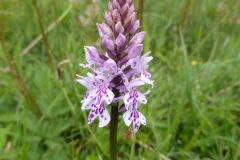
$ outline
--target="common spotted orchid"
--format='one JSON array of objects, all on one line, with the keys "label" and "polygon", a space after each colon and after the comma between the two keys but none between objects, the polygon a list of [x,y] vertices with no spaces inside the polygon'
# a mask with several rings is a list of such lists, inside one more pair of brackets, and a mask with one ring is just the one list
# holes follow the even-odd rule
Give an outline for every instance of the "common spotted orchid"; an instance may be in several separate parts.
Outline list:
[{"label": "common spotted orchid", "polygon": [[147,104],[146,93],[139,92],[139,87],[145,84],[153,85],[154,82],[151,78],[151,74],[147,71],[148,67],[148,63],[154,58],[148,53],[142,56],[143,46],[142,42],[144,41],[145,32],[140,32],[140,22],[136,19],[136,14],[132,0],[110,0],[108,6],[108,11],[105,12],[104,16],[105,22],[96,25],[100,36],[104,52],[92,46],[85,46],[85,52],[87,64],[80,64],[80,66],[90,69],[92,73],[88,73],[86,77],[81,76],[77,76],[77,81],[84,86],[87,90],[83,100],[82,101],[82,110],[90,110],[88,118],[88,123],[92,123],[98,116],[99,120],[99,127],[104,127],[112,120],[108,111],[108,106],[111,104],[117,104],[122,103],[121,108],[119,108],[119,112],[123,112],[123,120],[127,126],[133,125],[133,130],[137,132],[141,124],[146,126],[146,118],[140,111],[140,104]]}]

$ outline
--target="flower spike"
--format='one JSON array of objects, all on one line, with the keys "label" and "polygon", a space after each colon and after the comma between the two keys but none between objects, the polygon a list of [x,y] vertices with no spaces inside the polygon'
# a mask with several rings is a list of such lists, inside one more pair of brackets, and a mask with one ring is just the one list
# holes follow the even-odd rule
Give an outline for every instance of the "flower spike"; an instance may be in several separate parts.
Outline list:
[{"label": "flower spike", "polygon": [[99,120],[99,127],[104,127],[112,120],[108,112],[108,105],[112,104],[121,103],[121,107],[118,108],[119,112],[123,113],[123,120],[127,126],[133,125],[133,129],[136,133],[139,129],[141,124],[146,126],[146,118],[140,111],[140,104],[147,104],[146,93],[139,92],[139,87],[146,84],[149,84],[153,86],[154,82],[151,77],[151,75],[148,71],[148,63],[154,58],[148,54],[142,55],[144,37],[146,33],[140,30],[140,21],[137,19],[135,9],[132,0],[110,0],[108,4],[108,9],[104,15],[104,22],[97,25],[98,32],[101,40],[101,43],[105,52],[101,53],[98,49],[92,46],[85,46],[85,52],[87,64],[81,64],[82,67],[90,69],[92,73],[88,73],[87,77],[79,76],[77,78],[77,82],[84,86],[87,90],[83,100],[81,109],[84,111],[86,110],[90,110],[88,118],[88,123],[92,123],[98,116]]}]

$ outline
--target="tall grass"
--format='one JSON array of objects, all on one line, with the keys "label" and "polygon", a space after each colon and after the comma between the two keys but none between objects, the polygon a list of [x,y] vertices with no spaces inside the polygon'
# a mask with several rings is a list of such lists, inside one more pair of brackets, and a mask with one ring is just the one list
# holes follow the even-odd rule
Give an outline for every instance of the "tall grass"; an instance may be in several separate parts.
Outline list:
[{"label": "tall grass", "polygon": [[[131,137],[131,131],[120,121],[118,136],[118,153],[119,159],[130,159],[187,160],[240,160],[240,152],[240,38],[240,1],[232,0],[198,0],[192,1],[160,0],[148,0],[144,2],[143,27],[147,34],[144,46],[145,51],[151,50],[154,58],[150,68],[156,82],[153,92],[148,97],[149,101],[142,111],[147,117],[147,126],[140,129],[135,138]],[[98,39],[95,24],[101,21],[103,12],[106,8],[106,1],[94,4],[89,0],[84,1],[74,0],[69,1],[61,0],[48,0],[37,1],[37,5],[31,0],[0,0],[0,37],[1,41],[0,54],[0,159],[12,160],[16,159],[21,160],[47,160],[108,159],[108,129],[98,129],[97,124],[87,125],[87,114],[80,111],[80,102],[85,89],[75,84],[75,73],[82,74],[87,71],[81,69],[77,64],[85,62],[83,46],[87,44],[94,44]],[[49,64],[49,58],[53,58]]]}]

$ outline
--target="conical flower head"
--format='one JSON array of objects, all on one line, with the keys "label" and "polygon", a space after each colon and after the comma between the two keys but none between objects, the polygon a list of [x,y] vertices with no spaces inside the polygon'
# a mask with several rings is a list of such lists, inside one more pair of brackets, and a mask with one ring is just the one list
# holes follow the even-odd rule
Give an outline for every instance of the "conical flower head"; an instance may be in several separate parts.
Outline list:
[{"label": "conical flower head", "polygon": [[136,19],[136,14],[132,0],[111,0],[108,4],[108,9],[104,15],[104,22],[100,24],[97,24],[99,34],[105,53],[101,53],[94,47],[86,46],[85,49],[87,64],[81,64],[82,67],[90,69],[93,73],[88,73],[87,77],[78,76],[77,81],[78,82],[87,88],[86,94],[82,102],[82,110],[91,110],[88,119],[88,123],[92,123],[99,116],[99,127],[104,127],[109,123],[110,117],[107,109],[109,104],[118,102],[123,104],[119,111],[123,112],[123,119],[126,125],[129,126],[133,123],[133,130],[137,132],[141,124],[146,125],[146,120],[143,114],[139,112],[139,104],[147,104],[146,94],[149,92],[142,93],[137,89],[144,84],[149,84],[153,86],[153,81],[151,78],[151,74],[147,71],[148,67],[148,63],[153,59],[149,54],[141,55],[143,49],[143,45],[142,43],[144,39],[145,33],[140,31],[140,22]]},{"label": "conical flower head", "polygon": [[[107,52],[108,56],[118,61],[122,60],[124,58],[123,63],[127,61],[126,59],[129,59],[138,55],[140,55],[140,51],[142,51],[142,45],[140,45],[142,42],[144,38],[145,32],[138,32],[140,27],[140,22],[136,18],[136,14],[132,0],[111,0],[113,1],[109,1],[108,7],[108,11],[106,11],[104,16],[105,22],[102,23],[97,25],[99,33],[100,36],[104,47]],[[128,50],[133,51],[137,50],[139,52],[135,52],[131,55],[127,55],[130,54]]]}]

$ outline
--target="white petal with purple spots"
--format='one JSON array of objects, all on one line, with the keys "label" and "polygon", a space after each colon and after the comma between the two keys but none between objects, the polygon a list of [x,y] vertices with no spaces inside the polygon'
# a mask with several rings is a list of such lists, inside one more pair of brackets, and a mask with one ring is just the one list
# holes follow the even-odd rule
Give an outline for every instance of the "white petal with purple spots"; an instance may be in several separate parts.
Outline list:
[{"label": "white petal with purple spots", "polygon": [[107,110],[106,109],[105,105],[101,104],[99,108],[94,105],[93,105],[88,117],[88,123],[90,124],[97,118],[95,117],[99,117],[99,122],[98,127],[103,127],[107,125],[110,121],[110,116]]},{"label": "white petal with purple spots", "polygon": [[141,73],[141,77],[142,81],[153,86],[154,81],[152,80],[151,75],[149,72],[145,71]]},{"label": "white petal with purple spots", "polygon": [[131,124],[132,120],[132,115],[130,111],[126,111],[123,115],[123,119],[127,127],[128,125],[128,128]]},{"label": "white petal with purple spots", "polygon": [[108,112],[105,107],[106,106],[101,105],[103,106],[100,106],[99,111],[99,123],[98,127],[101,127],[99,128],[106,126],[110,121],[110,116]]},{"label": "white petal with purple spots", "polygon": [[98,109],[95,107],[93,107],[90,112],[88,118],[88,123],[90,124],[95,120],[98,115]]},{"label": "white petal with purple spots", "polygon": [[143,104],[146,104],[147,102],[146,96],[142,93],[138,92],[137,91],[138,97],[138,101]]},{"label": "white petal with purple spots", "polygon": [[96,90],[92,90],[90,91],[89,91],[86,93],[82,102],[82,108],[86,108],[87,104],[88,106],[90,102],[91,103],[95,98],[95,96]]},{"label": "white petal with purple spots", "polygon": [[136,133],[140,127],[141,124],[146,125],[146,120],[144,115],[137,110],[134,110],[132,111],[129,110],[127,111],[123,114],[123,119],[126,125],[127,126],[129,127],[133,121],[133,129]]}]

